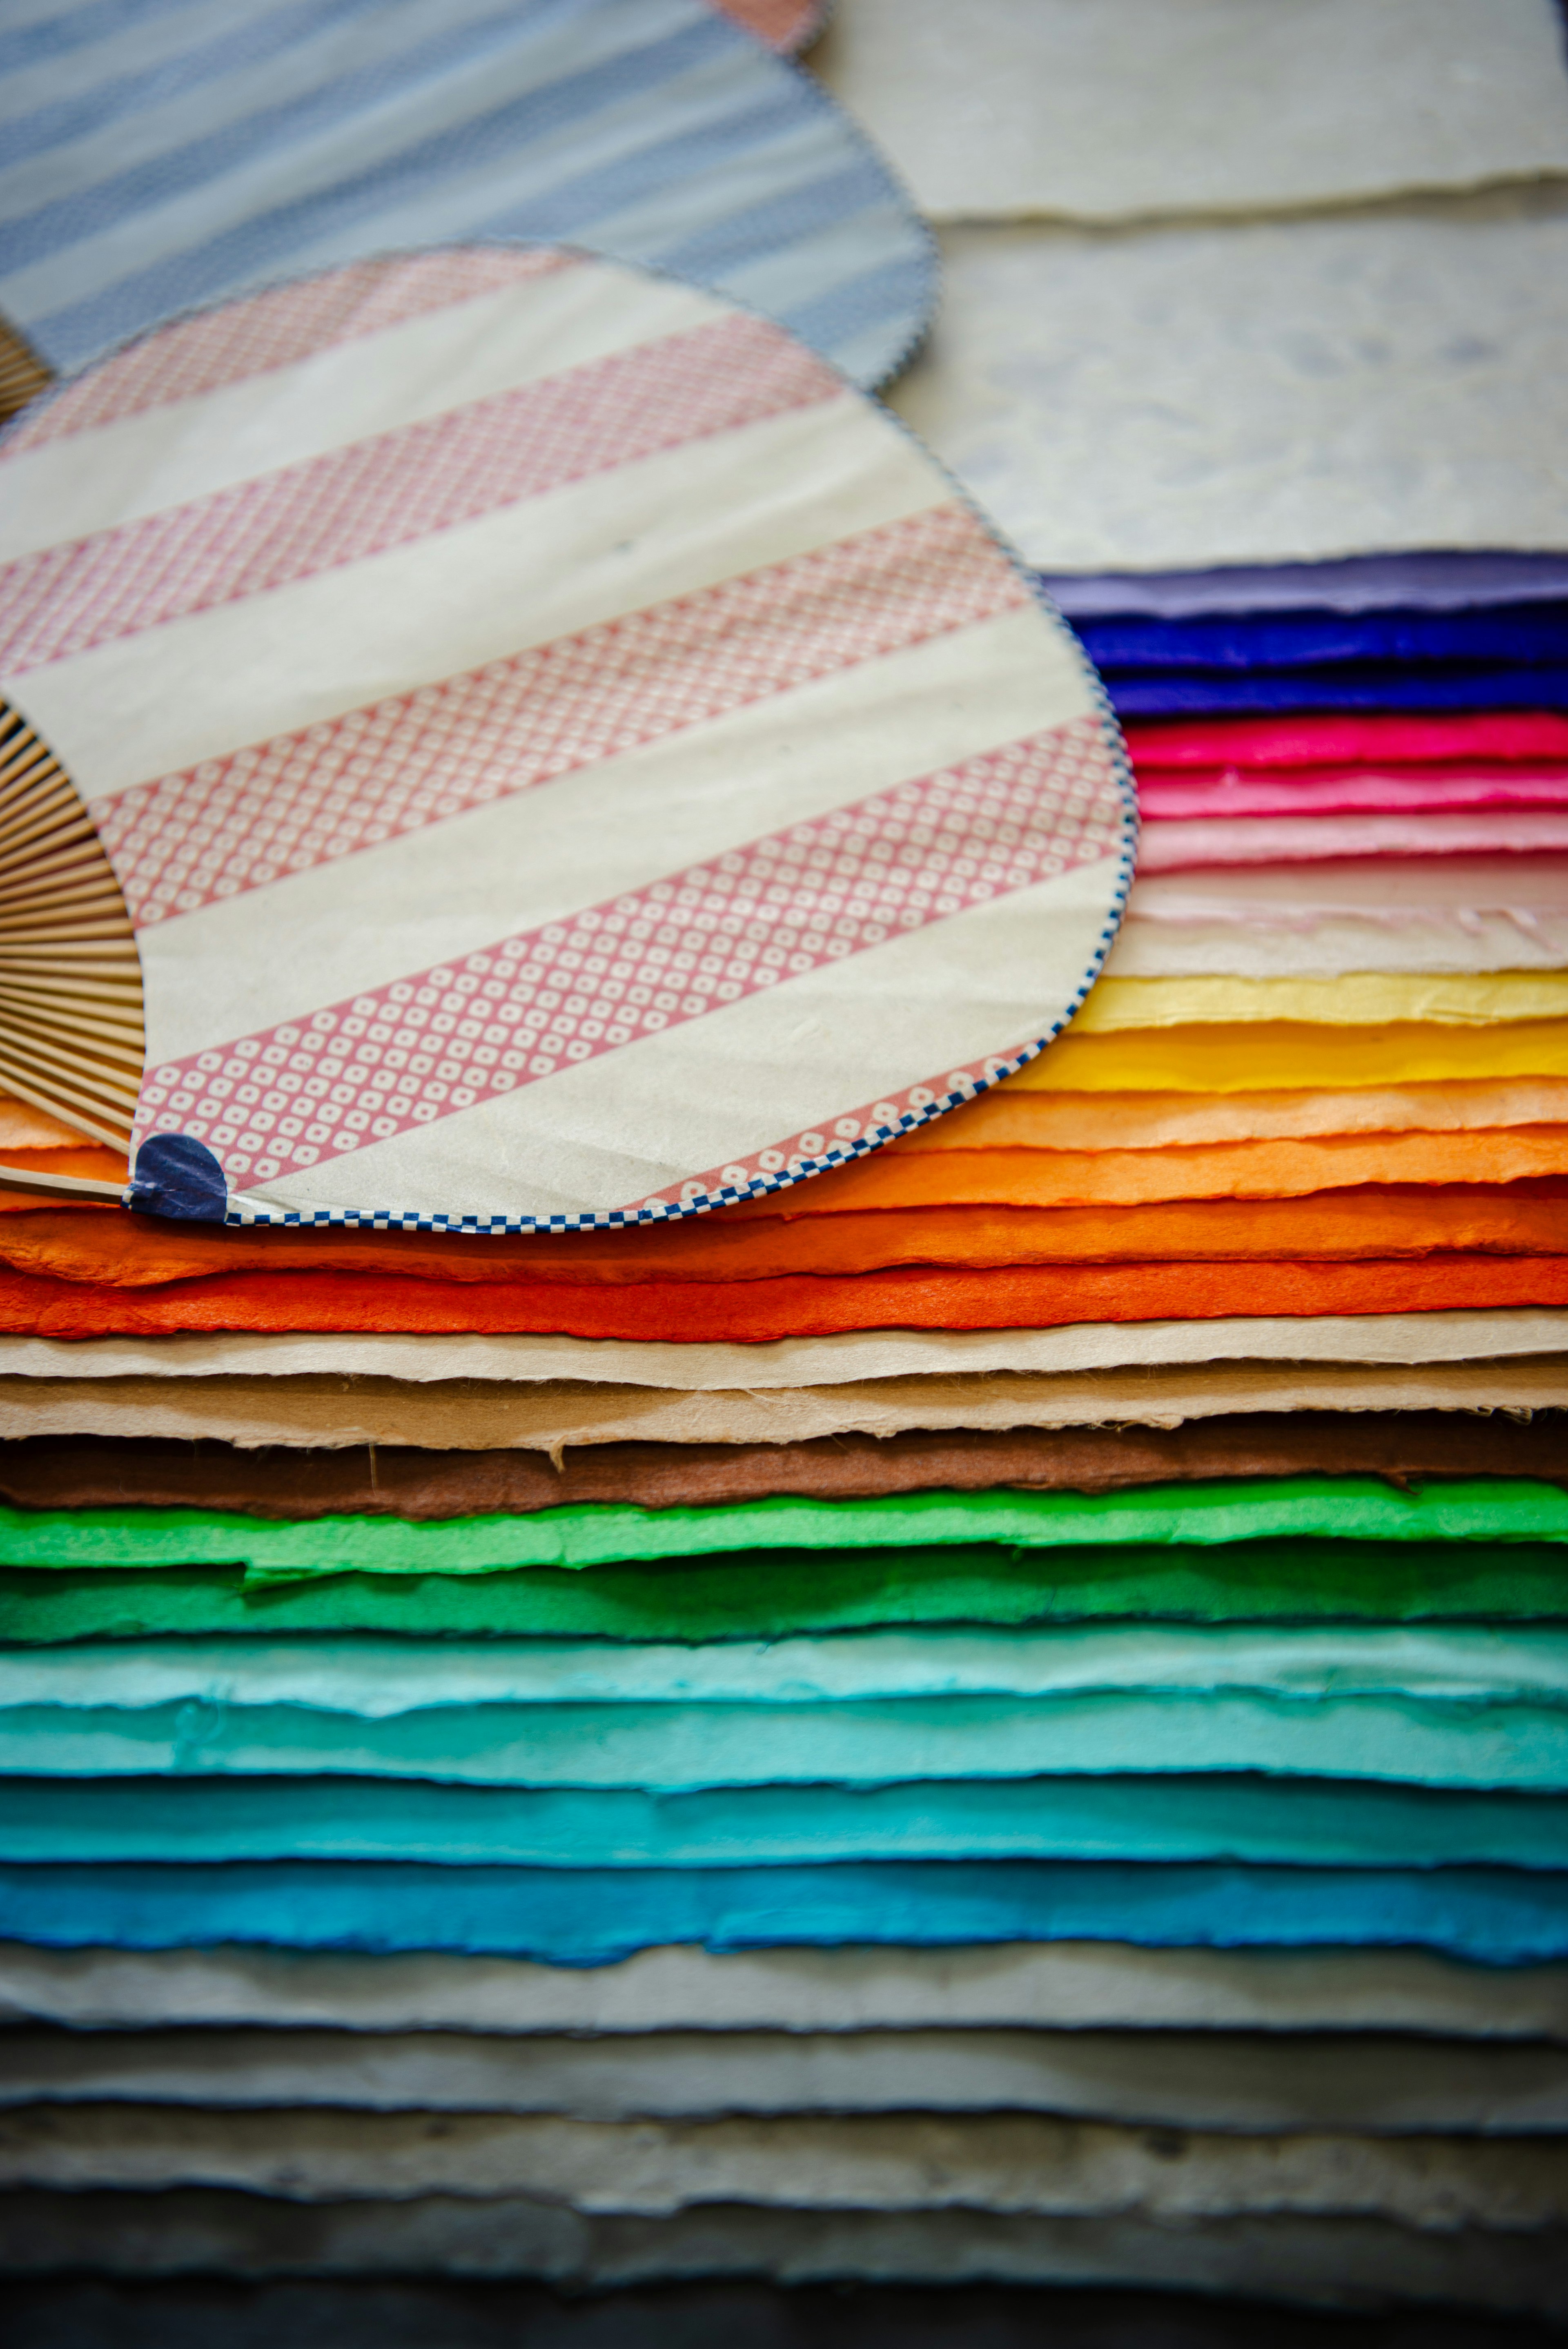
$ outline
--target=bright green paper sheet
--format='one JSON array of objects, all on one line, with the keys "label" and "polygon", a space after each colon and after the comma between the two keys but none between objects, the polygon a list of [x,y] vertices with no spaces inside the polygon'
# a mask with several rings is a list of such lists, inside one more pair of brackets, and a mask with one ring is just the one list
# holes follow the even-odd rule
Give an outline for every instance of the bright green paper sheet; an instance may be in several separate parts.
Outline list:
[{"label": "bright green paper sheet", "polygon": [[989,1543],[1022,1548],[1182,1544],[1201,1547],[1282,1537],[1380,1542],[1568,1543],[1568,1491],[1530,1480],[1474,1479],[1436,1483],[1406,1493],[1374,1476],[1303,1477],[1160,1486],[1088,1496],[1068,1493],[925,1494],[828,1503],[786,1496],[748,1506],[659,1509],[584,1505],[520,1516],[494,1514],[431,1523],[351,1516],[284,1524],[217,1510],[136,1508],[0,1512],[0,1566],[43,1568],[240,1565],[259,1580],[335,1574],[486,1574],[530,1566],[579,1567],[759,1549],[832,1549]]}]

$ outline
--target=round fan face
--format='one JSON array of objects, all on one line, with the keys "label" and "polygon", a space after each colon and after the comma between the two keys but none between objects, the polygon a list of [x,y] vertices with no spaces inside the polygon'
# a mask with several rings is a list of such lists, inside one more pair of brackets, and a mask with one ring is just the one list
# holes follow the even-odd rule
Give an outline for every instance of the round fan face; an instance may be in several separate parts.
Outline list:
[{"label": "round fan face", "polygon": [[0,457],[0,687],[74,779],[123,891],[141,963],[148,1057],[135,1133],[190,1135],[218,1159],[238,1209],[524,1228],[623,1223],[761,1195],[907,1130],[1019,1065],[1081,1000],[1114,930],[1130,874],[1133,807],[1116,732],[1077,644],[931,460],[884,411],[777,327],[693,288],[563,250],[471,248],[363,264],[251,297],[156,332],[28,413]]},{"label": "round fan face", "polygon": [[0,310],[47,369],[73,371],[163,321],[281,278],[409,248],[491,239],[566,241],[625,262],[675,271],[779,319],[863,385],[880,385],[904,365],[921,338],[936,298],[935,247],[902,188],[847,112],[787,56],[813,32],[822,11],[807,0],[491,0],[272,8],[89,7],[9,36],[5,171],[0,176]]}]

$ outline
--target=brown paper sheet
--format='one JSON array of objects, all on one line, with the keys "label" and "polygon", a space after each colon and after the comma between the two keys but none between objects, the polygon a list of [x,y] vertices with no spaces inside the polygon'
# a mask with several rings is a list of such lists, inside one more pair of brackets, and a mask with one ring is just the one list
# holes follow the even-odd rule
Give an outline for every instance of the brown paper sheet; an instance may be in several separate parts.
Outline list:
[{"label": "brown paper sheet", "polygon": [[1067,1431],[912,1431],[881,1438],[849,1432],[792,1444],[614,1442],[562,1454],[557,1465],[545,1452],[511,1448],[441,1452],[407,1448],[239,1450],[219,1443],[48,1434],[0,1446],[0,1498],[16,1507],[45,1509],[187,1506],[295,1521],[346,1513],[433,1520],[490,1513],[528,1513],[563,1505],[615,1504],[656,1508],[742,1503],[784,1495],[851,1500],[927,1490],[977,1491],[999,1486],[1097,1493],[1159,1484],[1320,1474],[1382,1475],[1399,1485],[1442,1475],[1530,1477],[1568,1485],[1568,1412],[1552,1410],[1522,1424],[1504,1414],[1257,1413],[1191,1421],[1174,1430],[1106,1426]]}]

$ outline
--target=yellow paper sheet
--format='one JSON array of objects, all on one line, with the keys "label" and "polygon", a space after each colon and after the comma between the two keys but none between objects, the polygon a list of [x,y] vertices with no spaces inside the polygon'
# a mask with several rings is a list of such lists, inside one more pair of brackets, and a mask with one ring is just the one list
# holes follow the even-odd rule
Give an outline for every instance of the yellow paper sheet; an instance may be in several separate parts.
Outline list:
[{"label": "yellow paper sheet", "polygon": [[1416,1021],[1451,1026],[1568,1018],[1568,972],[1537,971],[1447,974],[1372,971],[1326,978],[1248,978],[1227,975],[1100,978],[1074,1022],[1076,1033],[1097,1033],[1189,1025],[1286,1021],[1358,1026]]},{"label": "yellow paper sheet", "polygon": [[1266,1087],[1283,1090],[1399,1085],[1460,1079],[1568,1075],[1568,1019],[1537,1019],[1471,1028],[1425,1022],[1392,1023],[1364,1034],[1329,1025],[1280,1020],[1192,1026],[1098,1035],[1076,1027],[1006,1083],[1015,1090],[1072,1092],[1248,1092]]}]

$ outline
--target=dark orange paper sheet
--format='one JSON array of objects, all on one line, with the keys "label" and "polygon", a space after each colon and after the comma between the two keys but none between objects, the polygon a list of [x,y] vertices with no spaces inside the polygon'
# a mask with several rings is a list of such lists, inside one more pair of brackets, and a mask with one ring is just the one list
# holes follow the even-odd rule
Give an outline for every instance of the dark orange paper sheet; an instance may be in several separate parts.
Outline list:
[{"label": "dark orange paper sheet", "polygon": [[861,1277],[903,1265],[959,1269],[1062,1263],[1399,1257],[1442,1252],[1568,1255],[1568,1177],[1511,1185],[1419,1188],[1372,1185],[1284,1201],[1212,1200],[1125,1207],[941,1207],[879,1210],[807,1218],[712,1216],[613,1233],[489,1237],[254,1226],[227,1230],[164,1224],[112,1209],[51,1208],[0,1225],[0,1260],[17,1271],[113,1291],[163,1287],[214,1275],[254,1280],[294,1275],[311,1281],[346,1272],[443,1285],[626,1287],[722,1280],[737,1285],[793,1276]]},{"label": "dark orange paper sheet", "polygon": [[[1130,1206],[1178,1200],[1283,1199],[1363,1185],[1507,1184],[1532,1177],[1568,1175],[1568,1124],[1243,1141],[1155,1149],[1029,1147],[1028,1142],[995,1142],[977,1130],[978,1147],[910,1150],[899,1143],[780,1194],[725,1212],[714,1221],[799,1219],[881,1207]],[[995,1109],[998,1133],[1027,1133],[1026,1112],[1055,1104],[1051,1096],[996,1096],[968,1108]],[[37,1210],[39,1198],[0,1192],[0,1211]],[[75,1162],[100,1156],[112,1168],[109,1154],[60,1153],[26,1154],[27,1158]],[[100,1174],[98,1165],[58,1163],[51,1172]]]},{"label": "dark orange paper sheet", "polygon": [[349,1273],[218,1275],[142,1290],[69,1283],[13,1271],[0,1272],[0,1331],[62,1339],[202,1331],[564,1334],[591,1339],[758,1343],[855,1330],[1047,1328],[1068,1323],[1568,1307],[1568,1257],[1438,1255],[1408,1261],[1087,1264],[958,1271],[915,1268],[861,1275],[589,1287],[562,1282],[458,1282]]}]

